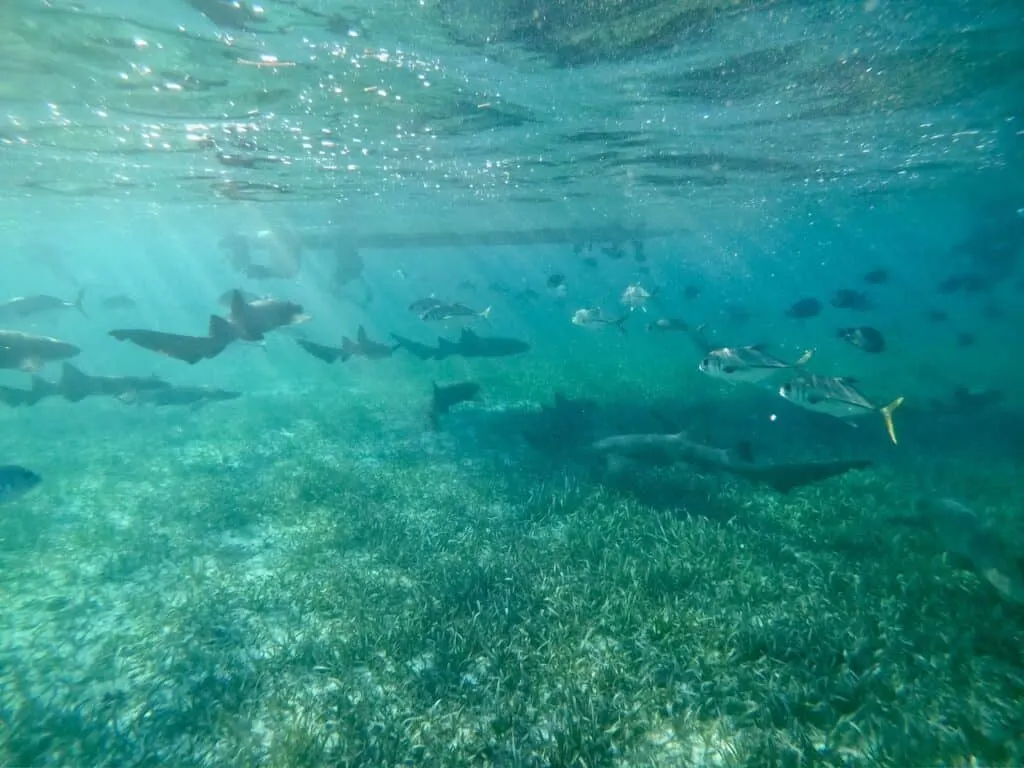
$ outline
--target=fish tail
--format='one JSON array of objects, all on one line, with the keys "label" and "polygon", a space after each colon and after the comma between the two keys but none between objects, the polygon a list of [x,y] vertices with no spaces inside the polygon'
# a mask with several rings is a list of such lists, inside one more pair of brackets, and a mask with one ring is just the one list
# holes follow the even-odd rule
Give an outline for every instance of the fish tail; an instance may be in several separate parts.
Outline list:
[{"label": "fish tail", "polygon": [[612,323],[617,329],[621,334],[626,335],[625,322],[629,318],[629,314],[627,314]]},{"label": "fish tail", "polygon": [[815,353],[815,349],[807,349],[803,354],[794,364],[794,367],[798,367],[804,365],[811,360]]},{"label": "fish tail", "polygon": [[898,443],[895,431],[892,415],[895,410],[904,402],[904,397],[900,396],[882,408],[880,410],[884,420],[888,434],[893,444]]},{"label": "fish tail", "polygon": [[489,306],[479,313],[480,317],[485,320],[490,320],[493,307]]},{"label": "fish tail", "polygon": [[89,317],[84,308],[84,300],[86,292],[86,288],[81,288],[78,293],[73,303],[74,308],[78,310],[84,317]]}]

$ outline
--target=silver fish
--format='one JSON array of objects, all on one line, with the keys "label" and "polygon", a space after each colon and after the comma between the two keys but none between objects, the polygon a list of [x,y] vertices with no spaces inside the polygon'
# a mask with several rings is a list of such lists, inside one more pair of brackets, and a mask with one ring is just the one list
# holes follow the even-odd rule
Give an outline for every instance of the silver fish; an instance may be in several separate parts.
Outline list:
[{"label": "silver fish", "polygon": [[881,407],[872,402],[856,389],[854,379],[813,375],[798,377],[780,387],[779,394],[785,399],[804,408],[845,420],[856,418],[869,413],[880,413],[883,417],[888,435],[893,443],[898,443],[891,414],[905,401],[903,396],[898,397],[886,405]]},{"label": "silver fish", "polygon": [[741,347],[724,347],[710,350],[698,366],[700,371],[712,377],[736,383],[758,383],[780,371],[804,366],[813,356],[814,350],[806,350],[798,360],[793,363],[788,363],[766,352],[764,345],[752,345]]},{"label": "silver fish", "polygon": [[428,322],[437,322],[455,319],[479,319],[489,320],[492,308],[488,307],[481,311],[477,311],[461,303],[447,304],[443,303],[424,311],[419,315],[422,320]]},{"label": "silver fish", "polygon": [[625,315],[617,320],[610,320],[605,318],[600,308],[595,307],[593,308],[581,308],[574,312],[571,321],[575,326],[596,328],[602,326],[612,326],[617,328],[621,333],[625,333],[624,324],[629,315]]}]

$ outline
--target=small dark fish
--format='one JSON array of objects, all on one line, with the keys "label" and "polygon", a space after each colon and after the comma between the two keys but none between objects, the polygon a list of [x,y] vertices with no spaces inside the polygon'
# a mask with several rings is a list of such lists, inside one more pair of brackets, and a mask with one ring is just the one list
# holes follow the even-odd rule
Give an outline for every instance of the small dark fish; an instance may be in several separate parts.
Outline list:
[{"label": "small dark fish", "polygon": [[566,278],[564,274],[560,273],[555,273],[548,277],[546,282],[547,288],[552,291],[557,291],[566,287]]},{"label": "small dark fish", "polygon": [[668,318],[664,318],[646,324],[648,332],[685,332],[689,330],[689,325],[684,321],[680,319]]},{"label": "small dark fish", "polygon": [[885,350],[886,346],[883,334],[874,327],[867,326],[839,328],[836,335],[842,339],[870,354],[878,354]]},{"label": "small dark fish", "polygon": [[889,270],[882,268],[876,268],[867,272],[862,276],[862,280],[869,285],[880,285],[888,282],[891,276]]},{"label": "small dark fish", "polygon": [[[489,284],[487,289],[493,292],[501,294],[506,294],[511,293],[511,289],[505,282],[497,281]],[[425,307],[425,309],[429,309],[431,307]],[[439,304],[444,302],[438,302]],[[418,311],[417,309],[412,311]]]},{"label": "small dark fish", "polygon": [[342,337],[342,351],[349,356],[357,356],[369,359],[379,359],[389,357],[399,345],[389,345],[369,339],[364,327],[360,325],[357,330],[357,337],[355,341],[346,336]]},{"label": "small dark fish", "polygon": [[957,334],[956,338],[956,342],[959,347],[964,348],[970,347],[974,345],[976,341],[976,337],[973,333],[967,332],[962,332]]},{"label": "small dark fish", "polygon": [[634,260],[638,263],[642,263],[646,262],[647,258],[645,251],[643,242],[635,240],[632,243],[634,254]]},{"label": "small dark fish", "polygon": [[79,354],[82,350],[75,345],[50,337],[40,336],[14,331],[0,331],[0,369],[11,369],[32,372],[40,369],[45,363],[68,359]]},{"label": "small dark fish", "polygon": [[433,384],[433,391],[431,407],[431,412],[434,416],[446,413],[455,405],[465,402],[477,400],[481,387],[477,382],[466,381],[445,385]]},{"label": "small dark fish", "polygon": [[590,256],[586,256],[580,261],[589,268],[598,268],[598,261],[596,257]]},{"label": "small dark fish", "polygon": [[1006,313],[1000,306],[994,303],[988,303],[982,310],[982,315],[986,320],[996,322],[1006,320]]},{"label": "small dark fish", "polygon": [[694,300],[700,296],[702,292],[702,288],[693,284],[687,284],[683,291],[683,296],[688,300]]},{"label": "small dark fish", "polygon": [[398,347],[404,349],[417,358],[421,360],[425,360],[438,359],[439,353],[439,349],[425,344],[420,343],[408,338],[392,332],[390,335],[395,341]]},{"label": "small dark fish", "polygon": [[602,252],[609,258],[613,260],[620,260],[625,257],[625,253],[620,244],[615,243],[607,247],[602,248]]},{"label": "small dark fish", "polygon": [[977,273],[965,272],[952,275],[939,283],[936,290],[940,293],[947,294],[960,292],[965,293],[980,293],[990,291],[992,287],[992,280],[984,275]]},{"label": "small dark fish", "polygon": [[518,292],[515,296],[515,298],[523,300],[530,301],[538,299],[540,295],[537,291],[532,288],[527,288]]},{"label": "small dark fish", "polygon": [[42,479],[38,474],[26,468],[15,465],[0,466],[0,503],[10,501],[23,495],[38,485]]},{"label": "small dark fish", "polygon": [[199,337],[161,332],[142,329],[118,329],[110,331],[109,335],[120,341],[128,341],[138,346],[193,365],[201,360],[216,357],[232,342],[239,338],[235,328],[229,322],[218,316],[210,315],[208,336]]},{"label": "small dark fish", "polygon": [[0,303],[0,319],[23,319],[34,314],[62,309],[75,309],[87,317],[83,303],[86,289],[81,289],[74,301],[66,301],[56,297],[40,294],[13,298]]},{"label": "small dark fish", "polygon": [[833,307],[839,309],[846,309],[863,312],[872,309],[874,305],[865,293],[851,289],[845,288],[835,292],[830,302]]},{"label": "small dark fish", "polygon": [[458,283],[457,288],[458,290],[463,291],[475,292],[478,288],[477,284],[470,280],[463,280]]},{"label": "small dark fish", "polygon": [[418,299],[409,305],[408,310],[417,314],[421,314],[437,307],[444,305],[445,302],[433,296]]},{"label": "small dark fish", "polygon": [[340,359],[343,363],[349,358],[351,353],[343,349],[315,343],[304,339],[299,338],[295,341],[300,347],[314,357],[329,364],[333,363]]},{"label": "small dark fish", "polygon": [[948,321],[950,315],[945,310],[939,309],[930,309],[925,314],[926,319],[933,323],[940,323]]},{"label": "small dark fish", "polygon": [[136,301],[130,297],[124,294],[120,294],[106,298],[101,301],[101,305],[104,309],[113,310],[132,309],[137,306]]},{"label": "small dark fish", "polygon": [[785,312],[785,316],[794,319],[805,319],[814,317],[820,314],[822,310],[822,304],[817,298],[811,297],[805,297],[793,303]]}]

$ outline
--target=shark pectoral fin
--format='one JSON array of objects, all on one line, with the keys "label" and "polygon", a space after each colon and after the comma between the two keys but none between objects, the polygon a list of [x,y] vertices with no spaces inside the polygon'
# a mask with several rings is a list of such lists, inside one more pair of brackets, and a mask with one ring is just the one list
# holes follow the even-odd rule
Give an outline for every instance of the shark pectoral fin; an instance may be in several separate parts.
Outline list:
[{"label": "shark pectoral fin", "polygon": [[807,349],[803,354],[794,364],[794,367],[804,366],[811,360],[815,353],[815,349]]}]

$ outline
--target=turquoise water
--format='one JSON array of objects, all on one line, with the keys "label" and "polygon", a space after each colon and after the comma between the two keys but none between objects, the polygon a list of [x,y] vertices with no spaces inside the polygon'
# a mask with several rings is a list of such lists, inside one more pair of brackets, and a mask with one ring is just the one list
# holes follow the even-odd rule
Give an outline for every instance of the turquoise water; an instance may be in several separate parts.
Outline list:
[{"label": "turquoise water", "polygon": [[[0,260],[0,764],[15,766],[767,766],[1007,766],[1024,764],[1024,544],[1019,334],[1024,320],[1023,13],[1016,3],[455,2],[76,2],[13,0],[0,8]],[[902,397],[891,440],[879,409]],[[295,304],[271,322],[264,297]],[[700,370],[707,357],[727,361],[719,377]],[[801,298],[818,300],[815,313],[790,310]]]}]

